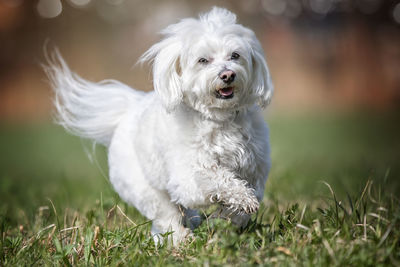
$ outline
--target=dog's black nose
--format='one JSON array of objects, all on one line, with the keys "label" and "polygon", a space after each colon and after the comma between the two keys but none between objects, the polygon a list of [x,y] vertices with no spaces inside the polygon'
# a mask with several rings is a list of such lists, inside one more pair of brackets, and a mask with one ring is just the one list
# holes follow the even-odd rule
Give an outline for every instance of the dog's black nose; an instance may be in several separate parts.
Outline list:
[{"label": "dog's black nose", "polygon": [[227,69],[224,70],[219,73],[219,78],[223,80],[225,84],[226,83],[229,84],[234,81],[236,75],[234,71]]}]

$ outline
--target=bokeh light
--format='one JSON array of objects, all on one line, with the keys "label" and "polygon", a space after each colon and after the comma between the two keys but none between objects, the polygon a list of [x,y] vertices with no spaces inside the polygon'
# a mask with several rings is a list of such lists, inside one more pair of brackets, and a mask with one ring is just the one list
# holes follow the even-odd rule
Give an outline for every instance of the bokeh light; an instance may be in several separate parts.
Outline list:
[{"label": "bokeh light", "polygon": [[326,15],[331,9],[333,4],[332,2],[334,1],[330,0],[310,0],[310,7],[312,11],[320,15]]},{"label": "bokeh light", "polygon": [[273,15],[281,15],[285,12],[286,6],[286,1],[278,0],[263,0],[262,3],[263,8],[270,14]]},{"label": "bokeh light", "polygon": [[400,23],[400,2],[398,3],[397,3],[393,10],[393,18],[399,25]]},{"label": "bokeh light", "polygon": [[44,18],[52,18],[56,17],[61,14],[62,10],[62,5],[60,0],[39,0],[38,4],[37,5],[37,11],[40,16]]},{"label": "bokeh light", "polygon": [[80,7],[85,7],[92,2],[90,1],[92,0],[68,0],[70,4],[72,4],[74,6],[79,8]]}]

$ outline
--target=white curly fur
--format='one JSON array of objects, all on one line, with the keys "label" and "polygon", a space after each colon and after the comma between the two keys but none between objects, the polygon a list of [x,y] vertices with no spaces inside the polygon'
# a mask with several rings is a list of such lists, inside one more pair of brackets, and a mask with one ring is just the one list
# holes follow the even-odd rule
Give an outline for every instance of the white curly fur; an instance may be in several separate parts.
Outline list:
[{"label": "white curly fur", "polygon": [[[114,188],[125,201],[135,206],[144,216],[153,221],[152,231],[154,235],[172,230],[175,245],[190,233],[189,228],[195,227],[201,222],[195,209],[219,202],[221,215],[244,227],[248,223],[250,214],[256,212],[263,196],[264,188],[270,166],[268,130],[260,111],[270,100],[273,88],[261,45],[252,31],[236,23],[236,15],[222,8],[214,8],[209,12],[196,19],[185,19],[162,30],[163,39],[154,45],[142,56],[141,61],[152,61],[155,92],[146,93],[134,90],[116,81],[110,80],[94,83],[85,80],[70,71],[57,51],[53,55],[46,70],[55,91],[55,103],[59,123],[72,133],[82,137],[89,138],[108,147],[109,175]],[[219,90],[228,86],[218,75],[227,68],[237,75],[229,85],[234,93],[226,99],[217,97]],[[185,215],[189,217],[184,228]],[[240,57],[234,58],[231,53],[236,53]],[[208,62],[198,62],[202,57]]]}]

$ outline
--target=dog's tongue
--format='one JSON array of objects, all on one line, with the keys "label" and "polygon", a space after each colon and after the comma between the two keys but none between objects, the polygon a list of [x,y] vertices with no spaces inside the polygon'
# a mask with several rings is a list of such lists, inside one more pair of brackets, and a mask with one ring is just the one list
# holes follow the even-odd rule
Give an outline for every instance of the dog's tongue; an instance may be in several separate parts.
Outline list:
[{"label": "dog's tongue", "polygon": [[225,96],[229,96],[233,94],[233,89],[232,87],[228,87],[226,88],[222,88],[218,90],[220,91],[218,91],[220,95]]}]

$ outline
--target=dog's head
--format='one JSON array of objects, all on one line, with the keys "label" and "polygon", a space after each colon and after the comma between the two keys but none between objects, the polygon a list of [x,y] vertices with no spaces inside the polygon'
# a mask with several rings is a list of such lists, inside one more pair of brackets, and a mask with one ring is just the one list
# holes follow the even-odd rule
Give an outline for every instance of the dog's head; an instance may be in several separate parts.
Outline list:
[{"label": "dog's head", "polygon": [[183,19],[179,23],[171,25],[162,31],[164,38],[153,46],[142,56],[141,61],[153,60],[153,78],[155,90],[159,95],[168,111],[172,110],[182,102],[203,113],[212,113],[216,111],[231,110],[237,110],[243,107],[249,107],[256,103],[263,107],[269,103],[273,89],[267,65],[264,58],[263,50],[253,31],[236,23],[236,16],[232,13],[225,9],[214,7],[210,12],[203,15],[198,19]]}]

